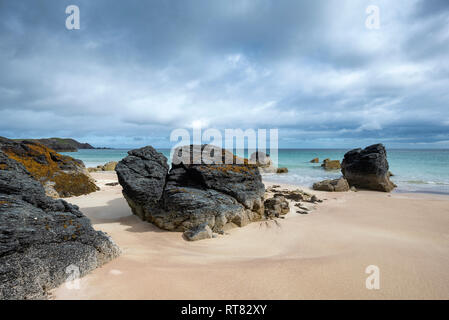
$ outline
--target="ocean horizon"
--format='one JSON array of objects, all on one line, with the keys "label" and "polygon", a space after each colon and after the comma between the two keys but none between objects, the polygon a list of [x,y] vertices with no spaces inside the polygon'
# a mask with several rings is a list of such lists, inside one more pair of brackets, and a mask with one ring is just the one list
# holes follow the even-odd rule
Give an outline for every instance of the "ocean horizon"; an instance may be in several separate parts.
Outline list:
[{"label": "ocean horizon", "polygon": [[[399,186],[394,192],[416,192],[449,194],[449,149],[388,149],[387,154],[390,170],[393,174],[391,180]],[[313,183],[326,179],[334,179],[342,175],[340,170],[327,171],[321,168],[321,162],[327,158],[342,161],[344,154],[351,149],[290,149],[278,149],[278,167],[288,167],[289,172],[285,174],[264,174],[264,178],[270,181],[300,186],[311,187]],[[119,161],[125,157],[129,149],[122,148],[118,149],[81,149],[76,152],[60,152],[83,161],[86,167],[95,167],[110,161]],[[160,152],[170,160],[170,148],[155,148]],[[310,159],[319,158],[320,163],[310,163]],[[236,154],[240,156],[248,156],[237,150]]]}]

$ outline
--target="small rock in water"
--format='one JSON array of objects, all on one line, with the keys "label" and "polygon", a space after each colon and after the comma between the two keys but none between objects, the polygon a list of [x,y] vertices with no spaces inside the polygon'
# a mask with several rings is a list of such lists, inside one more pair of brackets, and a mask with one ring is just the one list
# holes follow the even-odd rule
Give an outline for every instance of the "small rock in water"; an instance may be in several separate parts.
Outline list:
[{"label": "small rock in water", "polygon": [[297,213],[302,214],[309,214],[309,212],[307,211],[297,211]]},{"label": "small rock in water", "polygon": [[288,173],[288,168],[284,168],[286,167],[282,168],[278,168],[276,172],[276,173],[280,174],[284,173]]}]

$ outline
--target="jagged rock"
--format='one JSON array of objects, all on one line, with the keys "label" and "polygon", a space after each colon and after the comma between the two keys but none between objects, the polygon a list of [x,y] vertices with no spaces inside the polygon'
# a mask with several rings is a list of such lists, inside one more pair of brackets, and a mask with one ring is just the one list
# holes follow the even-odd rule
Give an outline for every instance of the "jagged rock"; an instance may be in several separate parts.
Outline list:
[{"label": "jagged rock", "polygon": [[0,148],[8,157],[21,163],[33,177],[43,185],[46,191],[47,195],[54,197],[66,197],[84,195],[99,190],[95,183],[84,166],[83,161],[59,154],[45,146],[33,141],[16,142],[5,138],[0,138]]},{"label": "jagged rock", "polygon": [[213,233],[211,229],[207,223],[204,223],[192,229],[185,231],[183,234],[186,239],[190,241],[194,241],[206,239],[211,238],[213,237]]},{"label": "jagged rock", "polygon": [[289,211],[289,205],[288,201],[286,201],[284,197],[279,195],[268,199],[264,201],[265,212],[265,216],[268,217],[278,217],[281,215],[287,214]]},{"label": "jagged rock", "polygon": [[397,186],[390,181],[388,171],[389,173],[389,167],[385,147],[381,144],[377,144],[364,148],[366,149],[355,149],[350,151],[345,154],[342,165],[342,171],[343,175],[347,180],[350,186],[354,186],[358,188],[374,190],[378,191],[389,192]]},{"label": "jagged rock", "polygon": [[311,160],[310,159],[310,163],[319,163],[319,158],[315,158]]},{"label": "jagged rock", "polygon": [[0,299],[39,299],[46,298],[47,291],[60,285],[69,277],[70,273],[65,272],[67,267],[72,266],[78,269],[81,277],[119,255],[120,250],[109,237],[102,232],[93,229],[88,219],[79,211],[77,206],[72,205],[61,199],[57,200],[47,197],[41,184],[32,178],[31,174],[19,163],[0,151]]},{"label": "jagged rock", "polygon": [[[123,193],[134,213],[163,229],[174,231],[181,231],[192,230],[205,223],[215,232],[219,232],[226,226],[232,225],[243,226],[252,221],[261,219],[264,213],[263,200],[265,189],[257,166],[249,164],[247,160],[235,157],[232,153],[222,149],[206,145],[198,146],[183,146],[175,150],[172,161],[172,169],[168,172],[167,159],[151,147],[130,151],[130,155],[119,162],[116,168],[120,183],[124,188]],[[230,160],[232,164],[224,164]]]},{"label": "jagged rock", "polygon": [[280,174],[287,173],[288,173],[288,168],[284,168],[286,167],[282,168],[278,168],[276,171],[276,173]]},{"label": "jagged rock", "polygon": [[339,160],[335,160],[325,159],[322,164],[321,166],[325,169],[328,170],[336,170],[341,169],[341,165]]},{"label": "jagged rock", "polygon": [[321,191],[338,192],[342,192],[349,191],[349,185],[346,179],[342,178],[331,180],[326,180],[319,182],[313,184],[313,189],[316,190]]}]

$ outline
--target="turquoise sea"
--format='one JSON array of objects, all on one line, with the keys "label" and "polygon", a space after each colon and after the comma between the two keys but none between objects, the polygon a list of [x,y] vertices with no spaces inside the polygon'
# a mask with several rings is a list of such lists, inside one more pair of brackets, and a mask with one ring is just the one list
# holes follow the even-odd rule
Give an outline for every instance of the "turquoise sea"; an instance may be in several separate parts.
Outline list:
[{"label": "turquoise sea", "polygon": [[[424,192],[449,193],[449,150],[410,150],[388,149],[387,153],[391,171],[394,175],[391,179],[398,185],[397,192]],[[279,166],[288,168],[290,173],[281,175],[273,174],[266,178],[272,181],[304,186],[311,186],[314,182],[330,178],[336,178],[342,174],[338,171],[325,171],[319,165],[308,162],[317,156],[321,161],[326,158],[341,160],[348,149],[280,149],[278,152]],[[128,154],[126,149],[96,149],[94,150],[81,150],[77,152],[63,153],[75,158],[80,159],[85,163],[86,167],[93,167],[111,161],[119,161]],[[170,149],[158,149],[168,158],[170,155]]]}]

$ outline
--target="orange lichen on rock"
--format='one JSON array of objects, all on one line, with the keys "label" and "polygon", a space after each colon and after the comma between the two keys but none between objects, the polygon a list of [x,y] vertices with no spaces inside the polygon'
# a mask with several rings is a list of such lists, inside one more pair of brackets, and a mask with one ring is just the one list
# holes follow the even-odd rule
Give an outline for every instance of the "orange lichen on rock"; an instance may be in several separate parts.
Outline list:
[{"label": "orange lichen on rock", "polygon": [[47,182],[54,182],[54,188],[60,197],[77,196],[90,193],[98,190],[98,188],[85,170],[85,168],[72,157],[59,154],[45,146],[34,142],[30,143],[22,143],[19,148],[15,145],[3,145],[2,150],[8,157],[21,163],[33,177],[44,185]]},{"label": "orange lichen on rock", "polygon": [[252,165],[241,165],[229,164],[225,164],[223,165],[212,165],[206,166],[207,170],[216,170],[220,171],[224,173],[231,173],[229,172],[238,173],[254,173],[254,169],[256,169],[256,166]]}]

